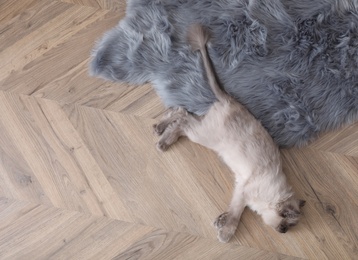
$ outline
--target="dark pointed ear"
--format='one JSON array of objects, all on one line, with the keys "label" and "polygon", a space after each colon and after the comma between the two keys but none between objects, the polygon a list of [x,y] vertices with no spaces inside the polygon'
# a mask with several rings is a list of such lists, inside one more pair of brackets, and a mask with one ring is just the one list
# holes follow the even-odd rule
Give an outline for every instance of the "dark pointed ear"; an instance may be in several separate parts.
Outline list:
[{"label": "dark pointed ear", "polygon": [[299,208],[302,208],[306,203],[306,201],[304,200],[299,200]]}]

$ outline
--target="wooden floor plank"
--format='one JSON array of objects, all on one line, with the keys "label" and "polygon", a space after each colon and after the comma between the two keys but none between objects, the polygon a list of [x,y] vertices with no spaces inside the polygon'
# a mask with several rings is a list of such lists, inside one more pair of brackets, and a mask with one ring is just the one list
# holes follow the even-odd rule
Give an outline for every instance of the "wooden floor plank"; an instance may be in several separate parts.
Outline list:
[{"label": "wooden floor plank", "polygon": [[357,175],[353,176],[350,174],[358,172],[358,165],[356,159],[335,154],[318,152],[308,148],[306,149],[294,149],[290,153],[287,151],[283,152],[286,171],[293,182],[300,182],[299,191],[307,200],[305,212],[305,217],[307,225],[317,237],[323,247],[325,252],[331,251],[331,255],[339,253],[336,257],[341,258],[347,258],[358,253],[358,224],[355,220],[358,213],[358,204],[356,199],[358,190]]},{"label": "wooden floor plank", "polygon": [[38,30],[52,19],[63,13],[72,6],[70,5],[63,4],[53,1],[40,0],[34,5],[30,8],[15,17],[9,21],[1,24],[1,33],[0,50],[5,50],[9,47],[15,44],[19,39],[24,38],[30,34],[35,32]]},{"label": "wooden floor plank", "polygon": [[351,125],[343,127],[339,130],[323,134],[320,138],[311,144],[310,145],[311,148],[328,152],[336,153],[345,155],[358,157],[358,123],[356,123]]},{"label": "wooden floor plank", "polygon": [[125,206],[121,204],[121,200],[117,195],[90,154],[87,148],[59,106],[55,103],[26,96],[17,96],[0,92],[0,107],[3,112],[1,116],[1,121],[7,128],[8,133],[36,176],[46,195],[55,207],[75,209],[99,215],[107,215],[117,219],[130,220],[130,215]]},{"label": "wooden floor plank", "polygon": [[29,0],[27,1],[20,1],[22,2],[16,1],[18,2],[12,1],[0,1],[0,11],[1,9],[0,16],[0,24],[4,24],[8,21],[15,17],[34,6],[38,1],[39,0]]},{"label": "wooden floor plank", "polygon": [[27,259],[88,259],[96,254],[101,255],[107,255],[106,259],[109,259],[129,247],[133,240],[137,240],[144,235],[153,230],[153,228],[135,225],[130,223],[118,221],[108,218],[102,218],[87,214],[38,205],[19,201],[15,201],[2,198],[0,201],[0,215],[1,223],[7,223],[6,226],[1,225],[0,232],[0,259],[22,259],[26,256]]},{"label": "wooden floor plank", "polygon": [[267,259],[295,259],[292,257],[228,244],[224,245],[208,239],[204,239],[186,234],[162,230],[115,220],[105,217],[97,217],[87,214],[48,207],[31,203],[0,198],[0,259],[7,259],[32,259],[159,259],[186,259],[194,255],[198,255],[197,259],[230,259],[241,257],[248,259],[257,259],[263,257]]},{"label": "wooden floor plank", "polygon": [[[35,175],[32,171],[22,154],[17,148],[1,119],[0,126],[0,130],[2,137],[0,141],[0,196],[5,196],[8,198],[37,202],[47,205],[51,205],[49,198],[45,194]],[[6,114],[6,111],[2,112]]]},{"label": "wooden floor plank", "polygon": [[[102,17],[106,12],[96,10],[92,8],[85,8],[59,3],[51,7],[47,17],[36,29],[28,28],[25,24],[34,24],[43,14],[39,11],[31,16],[25,17],[21,23],[17,22],[20,18],[15,18],[10,22],[4,25],[1,30],[3,30],[2,37],[7,40],[2,42],[9,44],[2,47],[2,51],[0,51],[0,57],[3,62],[0,66],[1,70],[1,76],[0,80],[7,82],[7,88],[16,87],[8,83],[5,79],[10,76],[19,76],[10,74],[22,70],[28,70],[34,60],[38,59],[44,55],[50,55],[51,50],[57,47],[87,26]],[[61,57],[58,57],[57,63],[62,64]],[[47,14],[48,10],[46,8],[43,12]],[[34,9],[38,9],[41,7],[35,6]],[[46,2],[43,3],[46,7]],[[36,78],[37,75],[32,76]]]},{"label": "wooden floor plank", "polygon": [[[4,50],[0,53],[0,56],[4,61],[1,66],[0,81],[0,89],[25,94],[30,94],[40,91],[43,87],[49,83],[62,78],[67,75],[80,72],[84,69],[87,73],[87,62],[92,48],[96,39],[104,33],[105,29],[115,24],[118,20],[120,16],[116,15],[111,15],[107,16],[105,12],[91,8],[81,8],[77,6],[56,2],[57,5],[48,7],[43,11],[36,10],[33,16],[26,18],[22,25],[21,23],[8,24],[4,27],[10,27],[9,32],[4,32],[3,37],[8,39],[5,43],[10,46],[3,46],[0,50]],[[31,26],[42,31],[30,30],[26,28],[26,24],[33,24],[36,20],[39,27]],[[49,16],[43,22],[37,21],[42,12]],[[106,21],[89,26],[98,19]],[[15,57],[11,54],[20,49],[21,52]],[[90,43],[83,46],[84,41]],[[15,31],[22,31],[20,35]],[[45,73],[48,77],[41,77]],[[48,8],[52,12],[47,12]],[[85,77],[88,78],[88,72]]]},{"label": "wooden floor plank", "polygon": [[120,0],[60,0],[60,1],[68,3],[71,3],[83,6],[89,6],[107,10],[120,11],[125,10],[126,6],[126,1]]},{"label": "wooden floor plank", "polygon": [[137,259],[191,259],[195,255],[195,259],[201,260],[208,259],[287,259],[299,259],[294,257],[264,251],[251,248],[242,247],[230,244],[220,244],[208,239],[201,239],[186,234],[173,232],[167,233],[161,230],[157,230],[146,235],[122,253],[112,259],[128,259],[132,258]]}]

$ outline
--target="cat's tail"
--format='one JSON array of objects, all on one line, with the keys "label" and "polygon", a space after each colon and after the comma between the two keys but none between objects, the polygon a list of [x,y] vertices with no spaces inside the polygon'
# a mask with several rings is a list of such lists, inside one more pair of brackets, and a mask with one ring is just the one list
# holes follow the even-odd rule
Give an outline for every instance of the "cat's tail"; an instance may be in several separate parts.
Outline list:
[{"label": "cat's tail", "polygon": [[206,48],[206,45],[210,38],[210,34],[202,25],[198,24],[192,24],[189,28],[187,35],[188,41],[194,51],[200,50],[203,60],[205,70],[208,78],[209,84],[216,97],[220,101],[227,101],[229,98],[228,94],[222,90],[216,79],[215,72]]}]

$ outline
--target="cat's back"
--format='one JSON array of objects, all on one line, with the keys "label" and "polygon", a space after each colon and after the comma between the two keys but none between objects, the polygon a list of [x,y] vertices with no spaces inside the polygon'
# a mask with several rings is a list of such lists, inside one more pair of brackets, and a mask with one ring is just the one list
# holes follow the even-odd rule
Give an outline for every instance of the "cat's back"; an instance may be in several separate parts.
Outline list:
[{"label": "cat's back", "polygon": [[241,167],[236,165],[239,164],[246,165],[245,168],[251,171],[262,171],[257,168],[268,168],[275,167],[280,164],[280,155],[278,147],[266,130],[258,120],[243,106],[239,103],[234,101],[230,101],[226,103],[216,102],[210,111],[210,117],[216,120],[217,128],[212,134],[220,135],[220,139],[217,143],[215,149],[229,166],[232,168]]}]

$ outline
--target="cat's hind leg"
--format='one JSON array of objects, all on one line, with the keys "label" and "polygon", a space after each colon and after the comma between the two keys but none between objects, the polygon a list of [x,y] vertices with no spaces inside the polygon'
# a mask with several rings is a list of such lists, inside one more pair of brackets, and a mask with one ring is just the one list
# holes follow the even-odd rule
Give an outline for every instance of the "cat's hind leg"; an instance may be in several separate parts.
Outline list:
[{"label": "cat's hind leg", "polygon": [[157,143],[157,149],[160,151],[166,151],[169,147],[171,145],[177,141],[179,137],[185,135],[183,129],[183,125],[185,124],[188,113],[184,108],[178,107],[180,108],[175,108],[168,110],[161,120],[158,124],[153,125],[154,132],[161,137]]},{"label": "cat's hind leg", "polygon": [[186,116],[187,112],[184,108],[180,107],[176,108],[169,108],[164,114],[162,118],[158,123],[153,125],[153,127],[154,133],[155,133],[160,136],[161,135],[163,134],[166,129],[167,128],[172,124],[177,122],[177,121],[185,116]]}]

